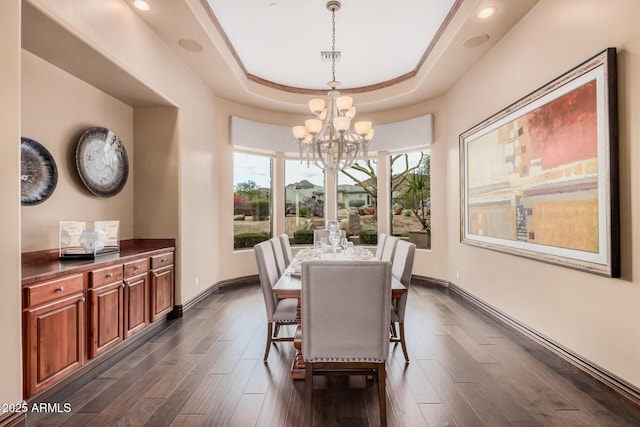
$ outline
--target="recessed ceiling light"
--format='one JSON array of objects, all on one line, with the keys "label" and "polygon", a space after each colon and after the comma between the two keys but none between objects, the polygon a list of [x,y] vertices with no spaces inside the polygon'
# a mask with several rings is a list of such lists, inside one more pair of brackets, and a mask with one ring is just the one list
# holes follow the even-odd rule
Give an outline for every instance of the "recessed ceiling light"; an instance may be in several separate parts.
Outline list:
[{"label": "recessed ceiling light", "polygon": [[485,19],[491,16],[497,11],[497,7],[495,6],[490,6],[482,9],[476,14],[477,18],[481,19]]},{"label": "recessed ceiling light", "polygon": [[195,40],[191,39],[180,39],[178,43],[184,49],[188,51],[197,53],[201,52],[205,49],[204,48],[200,43]]},{"label": "recessed ceiling light", "polygon": [[143,0],[133,0],[132,4],[138,9],[144,11],[149,11],[151,8],[150,4],[147,1]]}]

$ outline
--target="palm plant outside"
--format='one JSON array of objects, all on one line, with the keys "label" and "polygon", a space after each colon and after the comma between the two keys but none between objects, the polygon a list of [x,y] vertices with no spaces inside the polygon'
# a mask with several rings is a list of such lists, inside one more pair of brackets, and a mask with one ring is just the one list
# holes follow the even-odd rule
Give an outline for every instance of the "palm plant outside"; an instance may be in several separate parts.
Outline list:
[{"label": "palm plant outside", "polygon": [[427,211],[428,213],[427,201],[430,191],[429,175],[421,173],[420,172],[412,174],[408,180],[408,188],[406,194],[409,197],[413,199],[413,207],[412,211],[415,216],[420,222],[422,226],[422,231],[430,231],[430,225],[427,221]]}]

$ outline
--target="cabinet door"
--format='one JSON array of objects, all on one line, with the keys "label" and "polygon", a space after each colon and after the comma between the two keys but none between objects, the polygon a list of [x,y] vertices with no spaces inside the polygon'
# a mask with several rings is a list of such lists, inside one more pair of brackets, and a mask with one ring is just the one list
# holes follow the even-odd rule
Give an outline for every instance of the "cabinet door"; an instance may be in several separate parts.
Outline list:
[{"label": "cabinet door", "polygon": [[123,321],[124,314],[123,295],[124,282],[120,281],[89,290],[89,357],[92,358],[112,347],[120,342],[124,340]]},{"label": "cabinet door", "polygon": [[80,367],[84,362],[84,309],[85,299],[82,293],[65,298],[57,300],[37,308],[29,309],[24,311],[25,367],[24,392],[26,398],[48,387]]},{"label": "cabinet door", "polygon": [[152,322],[173,310],[174,301],[174,269],[172,265],[160,269],[151,271],[150,277],[151,299],[151,310],[150,314]]},{"label": "cabinet door", "polygon": [[149,315],[149,302],[148,276],[146,272],[145,274],[133,277],[125,280],[124,297],[124,333],[126,338],[141,329],[147,324]]}]

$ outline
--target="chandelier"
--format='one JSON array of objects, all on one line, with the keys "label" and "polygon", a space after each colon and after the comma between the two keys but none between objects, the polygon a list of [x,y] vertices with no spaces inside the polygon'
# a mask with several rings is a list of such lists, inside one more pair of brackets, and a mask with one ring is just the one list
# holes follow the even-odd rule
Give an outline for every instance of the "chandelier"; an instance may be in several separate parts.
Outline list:
[{"label": "chandelier", "polygon": [[355,122],[353,130],[351,128],[351,120],[355,117],[356,111],[352,98],[348,96],[341,96],[338,90],[340,83],[336,81],[335,72],[336,53],[335,48],[335,12],[340,9],[341,5],[340,1],[330,1],[325,5],[332,15],[332,80],[327,83],[330,89],[327,94],[327,99],[317,98],[309,101],[309,107],[314,117],[305,121],[305,125],[292,127],[294,136],[299,142],[300,160],[306,159],[309,166],[310,161],[325,171],[335,172],[348,168],[359,158],[367,158],[368,146],[374,134],[371,121],[363,121]]}]

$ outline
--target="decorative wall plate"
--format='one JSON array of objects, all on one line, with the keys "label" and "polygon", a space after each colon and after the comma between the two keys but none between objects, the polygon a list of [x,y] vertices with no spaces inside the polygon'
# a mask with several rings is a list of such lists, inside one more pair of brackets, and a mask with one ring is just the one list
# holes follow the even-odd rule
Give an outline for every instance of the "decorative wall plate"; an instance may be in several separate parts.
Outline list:
[{"label": "decorative wall plate", "polygon": [[58,176],[56,164],[50,152],[42,145],[36,141],[22,136],[21,141],[21,173],[20,177],[21,185],[21,205],[27,206],[40,204],[50,197],[55,189],[57,184]]},{"label": "decorative wall plate", "polygon": [[89,191],[95,195],[102,197],[110,197],[120,193],[127,181],[129,168],[127,154],[124,146],[118,136],[110,130],[103,127],[93,127],[86,130],[81,136],[76,149],[76,164],[78,172],[82,181]]}]

